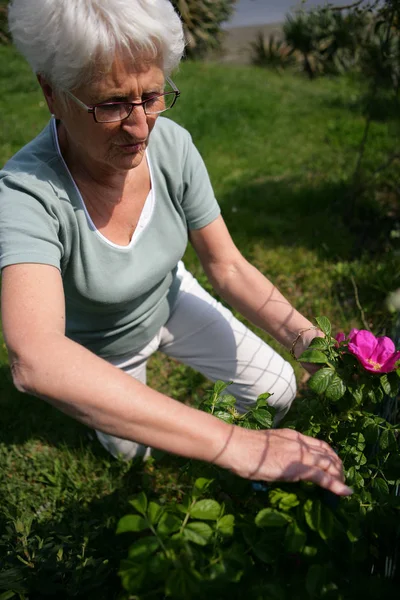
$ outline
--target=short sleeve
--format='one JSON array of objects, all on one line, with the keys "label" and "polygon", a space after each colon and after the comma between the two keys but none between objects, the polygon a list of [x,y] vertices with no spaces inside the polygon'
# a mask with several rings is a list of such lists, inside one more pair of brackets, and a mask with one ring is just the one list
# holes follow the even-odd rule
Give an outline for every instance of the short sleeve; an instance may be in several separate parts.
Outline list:
[{"label": "short sleeve", "polygon": [[186,217],[189,229],[199,229],[207,225],[216,219],[220,213],[220,208],[216,199],[214,193],[206,167],[200,154],[190,138],[183,174],[184,182],[182,206]]},{"label": "short sleeve", "polygon": [[0,179],[0,269],[12,264],[25,263],[34,263],[47,264],[60,268],[60,264],[63,253],[63,247],[59,238],[60,222],[55,205],[58,200],[56,196],[52,197],[51,188],[40,190],[36,186],[12,176],[7,175]]}]

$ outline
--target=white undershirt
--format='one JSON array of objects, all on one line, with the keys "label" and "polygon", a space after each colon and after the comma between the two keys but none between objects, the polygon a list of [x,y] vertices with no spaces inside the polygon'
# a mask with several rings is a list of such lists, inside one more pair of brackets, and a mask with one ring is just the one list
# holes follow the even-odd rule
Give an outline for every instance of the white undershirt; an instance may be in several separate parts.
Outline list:
[{"label": "white undershirt", "polygon": [[149,156],[146,148],[145,155],[149,170],[151,188],[144,204],[136,227],[129,244],[122,246],[111,241],[100,232],[95,225],[87,209],[83,198],[62,155],[57,134],[56,121],[53,117],[52,120],[52,125],[54,138],[56,145],[57,152],[72,182],[77,193],[89,224],[90,228],[103,240],[112,247],[124,250],[132,248],[137,242],[140,236],[149,223],[154,210],[155,204],[154,181]]}]

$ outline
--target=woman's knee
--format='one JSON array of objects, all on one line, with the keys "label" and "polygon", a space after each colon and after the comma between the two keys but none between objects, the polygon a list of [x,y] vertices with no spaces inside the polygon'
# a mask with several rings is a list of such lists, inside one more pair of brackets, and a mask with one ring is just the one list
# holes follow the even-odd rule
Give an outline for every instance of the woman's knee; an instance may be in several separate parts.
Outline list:
[{"label": "woman's knee", "polygon": [[295,398],[297,389],[296,380],[293,367],[286,361],[280,357],[280,362],[279,369],[269,370],[265,370],[258,376],[256,381],[248,382],[248,386],[233,384],[228,391],[237,397],[237,407],[242,413],[252,407],[259,396],[265,393],[270,393],[271,395],[267,401],[276,411],[275,423],[281,420],[289,410]]},{"label": "woman's knee", "polygon": [[287,361],[284,361],[284,368],[268,391],[272,394],[268,401],[269,404],[277,410],[276,417],[280,420],[289,410],[296,396],[297,387],[295,375],[293,368]]}]

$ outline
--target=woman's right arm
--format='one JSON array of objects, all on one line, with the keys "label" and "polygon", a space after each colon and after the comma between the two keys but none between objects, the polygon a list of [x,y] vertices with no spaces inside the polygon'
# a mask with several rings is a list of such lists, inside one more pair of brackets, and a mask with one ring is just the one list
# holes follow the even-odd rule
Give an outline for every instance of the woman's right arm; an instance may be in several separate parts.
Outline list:
[{"label": "woman's right arm", "polygon": [[18,389],[42,398],[62,411],[90,427],[120,437],[184,456],[215,463],[249,479],[296,481],[302,479],[310,480],[339,494],[347,494],[349,489],[344,486],[341,462],[328,445],[290,430],[248,431],[227,424],[210,415],[184,405],[146,386],[65,336],[65,305],[61,275],[55,267],[39,264],[18,264],[5,267],[2,273],[2,322],[14,383]]}]

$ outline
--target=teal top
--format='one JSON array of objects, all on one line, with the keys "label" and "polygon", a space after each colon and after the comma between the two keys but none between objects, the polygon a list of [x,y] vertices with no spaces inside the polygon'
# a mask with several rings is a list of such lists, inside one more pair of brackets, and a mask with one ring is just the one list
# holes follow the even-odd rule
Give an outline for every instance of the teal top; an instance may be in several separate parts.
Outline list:
[{"label": "teal top", "polygon": [[150,169],[152,191],[141,217],[142,227],[136,230],[129,246],[119,246],[106,239],[95,227],[88,214],[78,189],[59,150],[55,119],[51,120],[45,129],[6,164],[0,174],[0,268],[16,263],[39,263],[56,266],[62,274],[66,305],[66,335],[104,358],[124,357],[144,347],[168,320],[179,289],[179,280],[176,276],[177,264],[184,254],[188,240],[188,229],[200,229],[215,220],[220,212],[205,166],[187,131],[167,118],[159,117],[151,134],[146,153]]}]

